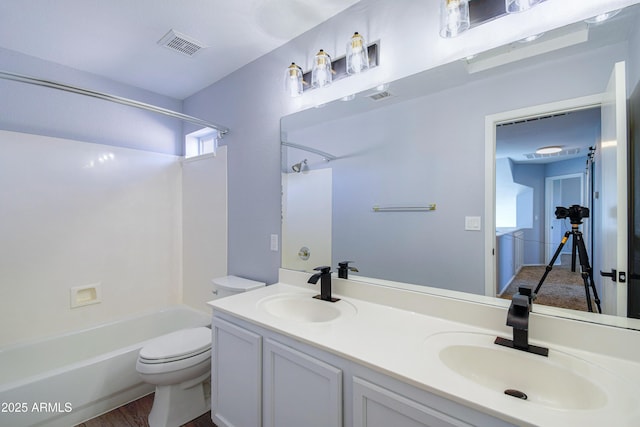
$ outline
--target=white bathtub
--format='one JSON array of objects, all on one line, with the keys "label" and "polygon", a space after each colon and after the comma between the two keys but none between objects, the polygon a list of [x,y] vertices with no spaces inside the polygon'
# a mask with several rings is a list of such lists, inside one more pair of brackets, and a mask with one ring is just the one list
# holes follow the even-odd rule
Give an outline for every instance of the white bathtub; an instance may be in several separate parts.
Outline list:
[{"label": "white bathtub", "polygon": [[184,306],[177,306],[143,315],[0,350],[0,426],[36,426],[67,427],[77,424],[150,393],[155,389],[140,380],[135,369],[135,363],[139,350],[147,340],[183,328],[209,325],[211,316]]}]

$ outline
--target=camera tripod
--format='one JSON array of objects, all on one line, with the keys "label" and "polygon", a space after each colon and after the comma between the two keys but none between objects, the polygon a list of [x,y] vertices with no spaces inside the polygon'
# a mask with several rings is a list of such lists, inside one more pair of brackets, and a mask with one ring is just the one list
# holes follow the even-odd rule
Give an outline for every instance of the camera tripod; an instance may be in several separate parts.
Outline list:
[{"label": "camera tripod", "polygon": [[570,235],[573,236],[571,272],[576,272],[576,248],[578,252],[581,268],[581,274],[584,284],[587,305],[589,312],[593,312],[591,297],[589,287],[593,291],[594,299],[596,305],[599,313],[602,313],[600,302],[593,280],[593,271],[590,265],[582,233],[578,229],[581,222],[572,220],[571,223],[572,229],[567,231],[561,241],[549,264],[546,266],[546,270],[534,291],[534,295],[537,295],[543,283],[561,252]]}]

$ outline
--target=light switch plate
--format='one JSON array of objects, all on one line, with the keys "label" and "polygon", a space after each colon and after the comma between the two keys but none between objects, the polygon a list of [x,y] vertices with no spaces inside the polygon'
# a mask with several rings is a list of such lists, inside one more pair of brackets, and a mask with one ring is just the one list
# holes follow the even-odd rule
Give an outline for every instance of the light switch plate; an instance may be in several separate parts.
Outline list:
[{"label": "light switch plate", "polygon": [[481,217],[477,216],[466,216],[465,219],[465,230],[472,231],[481,231]]},{"label": "light switch plate", "polygon": [[278,251],[279,242],[278,241],[278,235],[276,234],[271,234],[270,239],[270,250],[273,251]]}]

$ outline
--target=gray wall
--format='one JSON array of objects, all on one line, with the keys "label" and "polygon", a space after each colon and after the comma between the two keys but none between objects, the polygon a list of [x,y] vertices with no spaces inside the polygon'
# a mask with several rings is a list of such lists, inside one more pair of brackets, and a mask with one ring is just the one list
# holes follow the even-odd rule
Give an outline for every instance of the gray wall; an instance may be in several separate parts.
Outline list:
[{"label": "gray wall", "polygon": [[[182,121],[142,110],[97,99],[28,84],[0,79],[0,129],[138,149],[169,154],[182,154]],[[174,99],[112,81],[101,77],[9,50],[0,48],[0,70],[46,79],[136,100],[181,112],[182,102]]]},{"label": "gray wall", "polygon": [[586,166],[586,157],[556,162],[544,165],[532,164],[534,165],[520,164],[514,165],[514,181],[520,184],[528,186],[533,188],[533,200],[534,220],[532,229],[524,229],[525,248],[524,253],[524,265],[536,265],[545,263],[544,254],[545,228],[545,178],[575,173],[584,173]]}]

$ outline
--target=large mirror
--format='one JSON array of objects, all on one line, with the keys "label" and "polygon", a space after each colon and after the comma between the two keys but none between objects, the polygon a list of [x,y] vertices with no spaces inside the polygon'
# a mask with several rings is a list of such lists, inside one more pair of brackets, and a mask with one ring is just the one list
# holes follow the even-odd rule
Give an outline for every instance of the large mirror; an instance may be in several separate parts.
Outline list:
[{"label": "large mirror", "polygon": [[[570,218],[557,220],[548,206],[575,204],[589,208],[594,215],[584,218],[579,227],[593,270],[606,269],[598,238],[602,233],[596,214],[606,190],[593,183],[601,155],[593,149],[602,143],[602,100],[615,64],[624,60],[637,74],[640,61],[640,6],[631,6],[605,22],[580,22],[542,35],[537,39],[513,44],[393,82],[350,97],[284,117],[281,122],[283,206],[282,268],[311,272],[316,266],[329,265],[336,269],[339,261],[353,261],[350,278],[411,284],[430,293],[446,291],[484,301],[497,297],[509,298],[521,270],[527,270],[534,288],[558,246],[558,237],[571,228]],[[586,294],[578,260],[577,272],[570,272],[572,245],[568,245],[559,255],[539,294],[539,305],[557,306],[546,312],[640,329],[640,321],[615,319],[617,308],[604,299],[616,299],[596,273],[596,286]],[[576,281],[571,298],[579,300],[577,306],[566,305],[553,280],[557,273]],[[538,147],[559,146],[559,153],[535,154]],[[627,76],[628,95],[640,80],[638,75]],[[602,301],[604,315],[597,312],[594,291]],[[588,313],[587,294],[591,300],[593,313]]]}]

